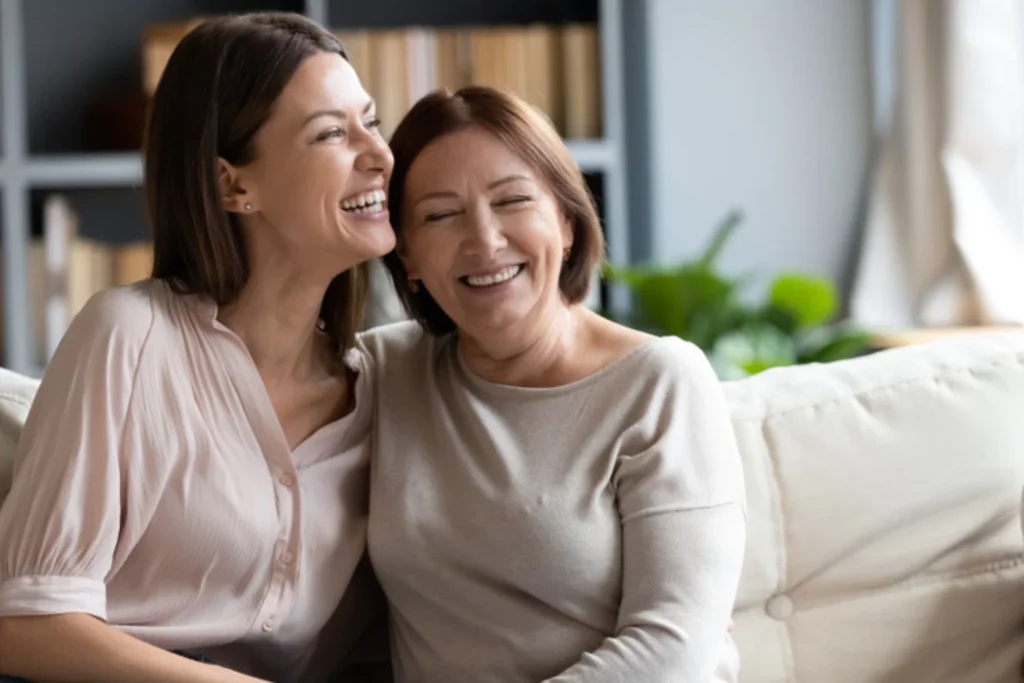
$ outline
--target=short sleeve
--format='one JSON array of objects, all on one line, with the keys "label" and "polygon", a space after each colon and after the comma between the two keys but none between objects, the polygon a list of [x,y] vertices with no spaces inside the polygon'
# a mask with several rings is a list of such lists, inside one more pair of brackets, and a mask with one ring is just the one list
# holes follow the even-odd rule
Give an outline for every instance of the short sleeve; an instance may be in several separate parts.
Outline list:
[{"label": "short sleeve", "polygon": [[679,339],[664,339],[652,354],[650,372],[654,378],[649,405],[644,406],[644,417],[628,428],[622,437],[615,479],[619,508],[623,523],[652,514],[713,507],[733,503],[743,503],[745,498],[743,470],[725,397],[718,379],[702,351],[694,345]]},{"label": "short sleeve", "polygon": [[141,353],[152,326],[153,308],[147,291],[124,287],[95,295],[73,320],[52,359],[31,406],[16,452],[11,490],[0,508],[0,617],[82,612],[106,619],[106,582],[117,546],[122,514],[122,439]]}]

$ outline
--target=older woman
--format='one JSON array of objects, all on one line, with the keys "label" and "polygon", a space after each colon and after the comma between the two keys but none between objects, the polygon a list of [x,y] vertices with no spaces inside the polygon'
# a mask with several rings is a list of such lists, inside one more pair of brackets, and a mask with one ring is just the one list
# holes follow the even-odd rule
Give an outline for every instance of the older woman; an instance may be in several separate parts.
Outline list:
[{"label": "older woman", "polygon": [[393,159],[379,133],[373,104],[331,33],[296,15],[238,15],[206,22],[184,38],[170,58],[153,103],[145,153],[147,197],[155,248],[154,279],[96,295],[73,322],[46,372],[18,445],[13,486],[0,511],[0,673],[41,681],[213,682],[316,680],[309,667],[320,633],[334,613],[334,631],[324,669],[351,648],[373,613],[361,605],[372,587],[364,570],[371,402],[362,364],[351,348],[364,305],[366,261],[390,251],[395,242],[383,201]]},{"label": "older woman", "polygon": [[368,541],[372,562],[390,603],[396,683],[484,680],[512,683],[704,682],[734,679],[737,662],[727,626],[736,593],[745,543],[742,470],[722,394],[707,361],[697,347],[676,338],[656,338],[610,322],[581,305],[604,250],[599,223],[579,171],[555,131],[541,116],[513,98],[483,87],[430,95],[416,105],[397,129],[391,143],[396,162],[390,185],[391,215],[399,246],[385,261],[412,321],[377,329],[363,338],[379,379]]}]

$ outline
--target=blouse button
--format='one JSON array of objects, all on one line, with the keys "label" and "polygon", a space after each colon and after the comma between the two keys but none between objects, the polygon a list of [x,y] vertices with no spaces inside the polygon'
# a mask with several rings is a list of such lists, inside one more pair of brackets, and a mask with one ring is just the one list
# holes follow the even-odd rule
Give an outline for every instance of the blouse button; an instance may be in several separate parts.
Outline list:
[{"label": "blouse button", "polygon": [[788,595],[782,594],[778,594],[773,597],[767,602],[766,611],[770,617],[778,621],[786,621],[794,614],[794,604],[792,600]]},{"label": "blouse button", "polygon": [[262,625],[262,631],[268,633],[272,631],[274,625],[272,620],[268,619]]},{"label": "blouse button", "polygon": [[286,550],[282,553],[281,557],[281,561],[285,564],[290,564],[294,560],[294,556],[291,552]]},{"label": "blouse button", "polygon": [[293,477],[289,474],[286,474],[281,477],[280,481],[283,486],[287,487],[291,487],[294,483]]}]

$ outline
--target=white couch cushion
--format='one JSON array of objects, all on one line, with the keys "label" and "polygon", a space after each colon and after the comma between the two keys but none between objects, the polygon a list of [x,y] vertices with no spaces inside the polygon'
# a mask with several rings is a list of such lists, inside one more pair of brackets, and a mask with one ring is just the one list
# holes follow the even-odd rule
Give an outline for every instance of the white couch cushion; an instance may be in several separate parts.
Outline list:
[{"label": "white couch cushion", "polygon": [[744,461],[748,489],[749,541],[734,630],[743,663],[740,683],[1018,683],[1024,649],[1024,545],[1021,541],[1021,497],[1024,486],[1024,336],[966,340],[900,349],[835,364],[778,369],[725,385]]},{"label": "white couch cushion", "polygon": [[31,379],[2,368],[0,368],[0,503],[5,498],[10,486],[14,451],[29,408],[39,384],[38,380]]}]

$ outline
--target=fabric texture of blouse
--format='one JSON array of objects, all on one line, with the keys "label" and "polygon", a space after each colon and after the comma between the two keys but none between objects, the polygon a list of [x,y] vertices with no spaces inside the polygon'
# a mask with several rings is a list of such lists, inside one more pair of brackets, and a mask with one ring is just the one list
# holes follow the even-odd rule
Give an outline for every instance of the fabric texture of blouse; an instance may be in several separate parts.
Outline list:
[{"label": "fabric texture of blouse", "polygon": [[395,683],[499,682],[504,683],[702,683],[736,680],[738,657],[727,627],[738,587],[746,537],[743,472],[722,390],[700,349],[675,337],[655,339],[585,379],[555,388],[520,388],[486,382],[462,363],[455,336],[435,340],[409,321],[373,330],[360,338],[375,366],[377,411],[371,471],[369,546],[371,561],[390,604]]},{"label": "fabric texture of blouse", "polygon": [[345,359],[358,373],[355,410],[314,432],[292,452],[254,363],[240,339],[216,320],[216,306],[202,297],[177,295],[162,281],[152,280],[96,294],[73,321],[51,362],[31,408],[17,450],[12,488],[0,511],[0,616],[88,613],[154,646],[204,655],[219,664],[274,681],[303,680],[320,631],[339,604],[349,615],[334,615],[331,647],[341,656],[358,639],[373,614],[360,605],[363,586],[373,580],[364,560],[366,526],[371,390],[357,352]]}]

